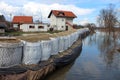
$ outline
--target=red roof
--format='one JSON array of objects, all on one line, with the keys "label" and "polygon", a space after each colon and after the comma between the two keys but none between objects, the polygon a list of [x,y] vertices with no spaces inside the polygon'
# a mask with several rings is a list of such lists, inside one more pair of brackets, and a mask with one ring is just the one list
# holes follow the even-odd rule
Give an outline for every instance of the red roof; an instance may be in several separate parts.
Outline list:
[{"label": "red roof", "polygon": [[13,21],[11,22],[16,23],[33,23],[33,17],[31,16],[14,16]]},{"label": "red roof", "polygon": [[50,14],[49,15],[48,17],[49,19],[52,13],[57,17],[62,17],[75,18],[77,17],[73,12],[69,11],[57,10],[51,10]]}]

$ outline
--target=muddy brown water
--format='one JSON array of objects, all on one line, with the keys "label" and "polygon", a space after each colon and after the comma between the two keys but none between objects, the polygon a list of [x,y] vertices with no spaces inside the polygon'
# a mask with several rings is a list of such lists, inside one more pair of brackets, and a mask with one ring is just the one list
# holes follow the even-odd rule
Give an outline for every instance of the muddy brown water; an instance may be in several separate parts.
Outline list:
[{"label": "muddy brown water", "polygon": [[88,36],[88,37],[83,40],[83,46],[82,51],[80,55],[75,61],[76,62],[71,63],[71,64],[64,67],[56,71],[45,78],[44,80],[120,80],[120,36],[119,32],[108,34],[108,33],[96,31],[96,33]]}]

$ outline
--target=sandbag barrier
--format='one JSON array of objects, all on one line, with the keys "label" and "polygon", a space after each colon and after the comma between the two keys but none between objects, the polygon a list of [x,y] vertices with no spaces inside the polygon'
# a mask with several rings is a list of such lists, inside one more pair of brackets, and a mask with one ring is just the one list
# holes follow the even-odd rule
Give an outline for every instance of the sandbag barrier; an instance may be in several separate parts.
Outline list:
[{"label": "sandbag barrier", "polygon": [[42,50],[41,45],[39,42],[32,43],[28,42],[24,42],[23,51],[23,62],[21,63],[26,64],[35,64],[39,63],[40,59],[41,59],[42,52],[41,48]]},{"label": "sandbag barrier", "polygon": [[18,43],[19,45],[13,47],[13,45],[11,46],[6,47],[8,46],[1,47],[0,45],[0,68],[4,68],[13,66],[21,64],[25,64],[28,65],[33,64],[37,64],[41,62],[42,61],[47,61],[50,57],[52,55],[56,55],[60,53],[58,52],[62,52],[66,50],[70,47],[71,47],[74,42],[84,33],[88,32],[90,30],[87,28],[83,28],[85,29],[76,30],[78,31],[66,36],[62,36],[54,38],[50,38],[50,40],[41,41],[35,42],[31,43],[33,42],[28,42],[21,40],[21,43]]},{"label": "sandbag barrier", "polygon": [[22,52],[23,48],[22,50],[23,47],[23,43],[19,42],[21,43],[0,43],[0,68],[6,68],[21,64],[22,62]]}]

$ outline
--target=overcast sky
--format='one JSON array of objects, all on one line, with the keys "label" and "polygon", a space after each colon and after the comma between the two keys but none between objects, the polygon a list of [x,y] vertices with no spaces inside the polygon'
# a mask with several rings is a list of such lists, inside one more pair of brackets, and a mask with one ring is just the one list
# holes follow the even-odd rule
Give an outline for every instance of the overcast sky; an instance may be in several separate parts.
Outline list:
[{"label": "overcast sky", "polygon": [[12,16],[19,15],[24,15],[33,16],[35,21],[36,20],[38,19],[41,20],[45,22],[46,20],[48,23],[49,19],[47,18],[50,11],[53,10],[66,10],[73,11],[73,13],[75,13],[77,17],[74,21],[74,23],[81,24],[83,24],[88,22],[92,22],[96,23],[95,22],[100,10],[103,8],[105,8],[108,4],[112,3],[116,5],[116,7],[120,8],[120,0],[0,0],[0,14],[6,15],[4,16],[8,19],[6,20],[11,20],[10,13]]}]

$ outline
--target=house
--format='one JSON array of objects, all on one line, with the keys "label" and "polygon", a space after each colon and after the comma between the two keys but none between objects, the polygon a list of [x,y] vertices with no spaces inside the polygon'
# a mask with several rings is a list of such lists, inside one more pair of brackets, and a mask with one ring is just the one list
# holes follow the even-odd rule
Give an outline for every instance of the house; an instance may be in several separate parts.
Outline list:
[{"label": "house", "polygon": [[55,30],[71,30],[72,27],[73,29],[73,19],[77,17],[74,13],[70,11],[56,10],[51,10],[50,14],[49,12],[48,18],[50,18],[50,27],[51,27]]},{"label": "house", "polygon": [[5,15],[0,15],[0,33],[4,33],[6,28],[7,28],[7,22],[4,16]]},{"label": "house", "polygon": [[14,16],[12,23],[13,23],[13,28],[20,30],[24,32],[33,32],[46,31],[48,30],[48,28],[47,24],[38,23],[34,23],[33,21],[33,17],[31,16]]}]

